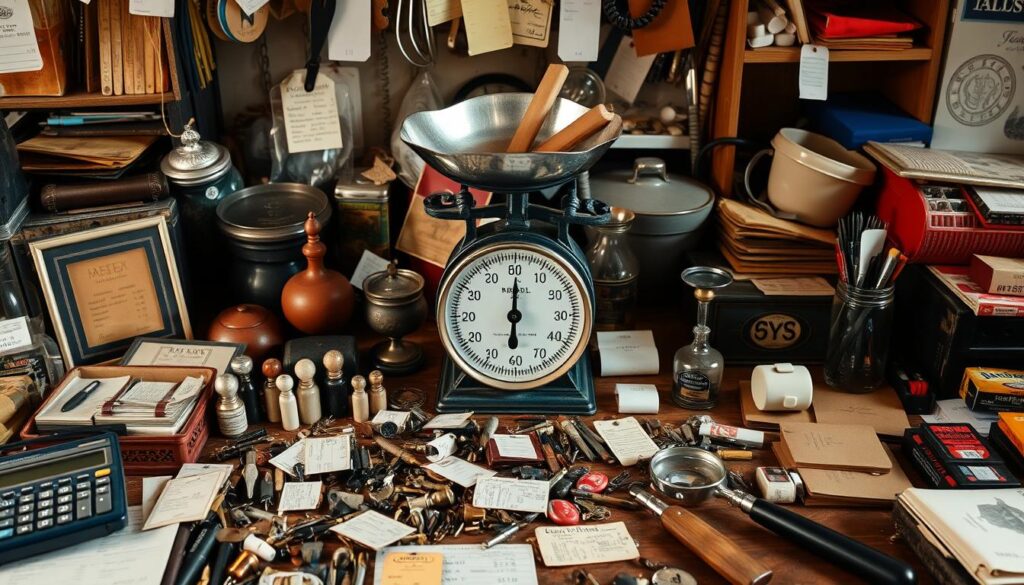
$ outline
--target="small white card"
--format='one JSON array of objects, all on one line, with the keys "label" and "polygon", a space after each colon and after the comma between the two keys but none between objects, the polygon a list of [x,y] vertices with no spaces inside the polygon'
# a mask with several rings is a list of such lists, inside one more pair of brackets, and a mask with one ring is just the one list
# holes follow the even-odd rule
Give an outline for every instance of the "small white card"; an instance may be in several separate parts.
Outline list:
[{"label": "small white card", "polygon": [[163,17],[170,18],[174,16],[175,9],[175,4],[174,0],[129,0],[129,13],[135,15],[144,16]]},{"label": "small white card", "polygon": [[461,0],[463,16],[463,24],[465,28],[468,47],[468,54],[472,56],[507,48],[513,46],[513,37],[510,17],[506,0]]},{"label": "small white card", "polygon": [[341,436],[314,438],[310,437],[303,440],[303,453],[302,458],[304,466],[305,476],[351,469],[351,446],[352,442],[350,434]]},{"label": "small white card", "polygon": [[371,53],[371,0],[349,0],[338,3],[335,12],[328,34],[328,56],[330,60],[338,61],[361,62],[367,61]]},{"label": "small white card", "polygon": [[293,469],[297,463],[303,463],[304,449],[304,440],[299,440],[294,443],[285,450],[275,457],[269,460],[269,463],[285,472],[290,476],[295,477]]},{"label": "small white card", "polygon": [[0,353],[4,353],[25,347],[31,345],[32,339],[27,317],[20,317],[0,321]]},{"label": "small white card", "polygon": [[638,94],[646,79],[657,53],[638,57],[631,37],[623,36],[610,65],[604,79],[607,88],[631,104],[635,101]]},{"label": "small white card", "polygon": [[799,98],[813,100],[827,100],[828,95],[829,51],[826,47],[810,44],[804,44],[801,48],[799,71]]},{"label": "small white card", "polygon": [[597,331],[597,339],[601,365],[601,376],[652,375],[659,374],[659,358],[652,331],[647,329],[636,331]]},{"label": "small white card", "polygon": [[173,524],[204,520],[223,483],[221,472],[212,472],[204,474],[169,480],[165,485],[157,501],[143,526],[143,531]]},{"label": "small white card", "polygon": [[461,428],[465,426],[474,413],[472,412],[458,413],[439,414],[426,423],[423,428],[427,430],[432,429],[446,429]]},{"label": "small white card", "polygon": [[0,11],[4,16],[0,30],[0,74],[30,71],[37,71],[43,68],[43,60],[39,49],[31,12],[28,0],[0,0]]},{"label": "small white card", "polygon": [[246,15],[252,16],[256,12],[266,4],[270,0],[236,0],[238,5]]},{"label": "small white card", "polygon": [[390,262],[369,250],[364,250],[356,267],[350,279],[351,284],[362,291],[363,284],[367,277],[378,272],[386,271]]},{"label": "small white card", "polygon": [[397,425],[399,432],[403,432],[408,421],[411,413],[407,411],[380,410],[371,421],[371,424],[378,427],[387,422],[392,422]]},{"label": "small white card", "polygon": [[375,550],[379,550],[416,531],[414,528],[390,518],[373,510],[369,510],[345,522],[334,526],[330,530]]},{"label": "small white card", "polygon": [[321,71],[317,78],[313,92],[306,92],[304,86],[305,68],[294,71],[281,86],[281,93],[287,146],[290,154],[321,150],[342,148],[342,137],[337,99],[333,80]]},{"label": "small white card", "polygon": [[546,513],[550,486],[546,481],[491,477],[479,479],[474,490],[473,505],[480,508],[509,510],[514,511]]},{"label": "small white card", "polygon": [[498,472],[481,467],[457,457],[448,457],[437,462],[429,464],[425,467],[447,479],[456,483],[463,487],[472,487],[477,484],[479,479],[493,477]]},{"label": "small white card", "polygon": [[597,420],[593,421],[595,429],[605,442],[612,453],[624,466],[631,466],[636,464],[640,461],[649,459],[658,451],[658,447],[643,429],[638,421],[633,416],[615,420]]},{"label": "small white card", "polygon": [[314,481],[310,482],[286,482],[282,490],[279,503],[278,512],[306,510],[316,509],[320,503],[322,485],[322,481]]},{"label": "small white card", "polygon": [[556,567],[615,562],[637,559],[640,555],[637,547],[624,522],[557,527],[538,527],[535,532],[538,547],[545,566]]},{"label": "small white card", "polygon": [[654,384],[615,384],[615,393],[618,412],[624,414],[658,414],[660,406],[658,389]]},{"label": "small white card", "polygon": [[518,435],[496,434],[491,437],[497,447],[498,455],[502,457],[526,459],[536,459],[540,457],[536,450],[535,446],[529,435]]},{"label": "small white card", "polygon": [[557,52],[560,59],[566,62],[587,62],[596,61],[598,57],[600,32],[601,6],[600,0],[561,0],[559,7],[559,14],[560,26]]}]

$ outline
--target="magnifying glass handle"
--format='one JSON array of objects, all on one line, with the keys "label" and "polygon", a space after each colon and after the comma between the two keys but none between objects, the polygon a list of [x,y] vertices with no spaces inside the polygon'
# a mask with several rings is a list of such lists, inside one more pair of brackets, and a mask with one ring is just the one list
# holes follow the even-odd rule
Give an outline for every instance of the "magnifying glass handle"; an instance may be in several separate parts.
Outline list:
[{"label": "magnifying glass handle", "polygon": [[768,583],[772,576],[772,572],[757,560],[750,556],[734,542],[701,519],[693,513],[678,506],[668,506],[660,515],[663,526],[679,541],[685,545],[733,585],[760,585]]},{"label": "magnifying glass handle", "polygon": [[917,581],[916,573],[910,565],[787,509],[757,497],[752,503],[748,513],[753,520],[779,535],[802,544],[816,554],[857,575],[867,582],[880,585],[914,585]]}]

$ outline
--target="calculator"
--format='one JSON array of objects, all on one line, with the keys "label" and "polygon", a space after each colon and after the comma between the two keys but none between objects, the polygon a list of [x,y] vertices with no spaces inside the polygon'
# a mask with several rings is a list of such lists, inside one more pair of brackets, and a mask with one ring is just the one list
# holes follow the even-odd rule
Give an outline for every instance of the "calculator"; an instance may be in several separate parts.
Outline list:
[{"label": "calculator", "polygon": [[125,527],[127,523],[127,505],[124,475],[117,436],[113,433],[103,432],[59,444],[0,457],[0,564],[65,547],[112,533]]}]

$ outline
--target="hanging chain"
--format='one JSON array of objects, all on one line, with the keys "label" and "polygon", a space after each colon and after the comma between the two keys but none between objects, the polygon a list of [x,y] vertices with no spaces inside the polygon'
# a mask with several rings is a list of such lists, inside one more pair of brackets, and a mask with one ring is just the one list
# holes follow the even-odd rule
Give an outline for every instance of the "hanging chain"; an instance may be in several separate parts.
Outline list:
[{"label": "hanging chain", "polygon": [[272,84],[272,80],[270,72],[270,68],[268,44],[266,39],[267,34],[260,35],[259,46],[259,64],[265,99],[269,99]]},{"label": "hanging chain", "polygon": [[385,130],[385,135],[389,142],[393,129],[393,125],[391,103],[390,72],[388,58],[388,43],[385,31],[378,32],[378,45],[377,74],[378,90],[380,94],[380,110],[383,120],[383,126]]}]

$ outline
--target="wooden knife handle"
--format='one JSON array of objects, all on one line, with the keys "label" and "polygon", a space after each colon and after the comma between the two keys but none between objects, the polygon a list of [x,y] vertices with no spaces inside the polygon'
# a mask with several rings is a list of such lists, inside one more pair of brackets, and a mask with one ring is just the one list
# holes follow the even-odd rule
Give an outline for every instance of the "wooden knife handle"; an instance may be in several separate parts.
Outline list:
[{"label": "wooden knife handle", "polygon": [[531,100],[523,117],[507,148],[507,153],[528,153],[541,127],[544,123],[560,92],[563,84],[568,75],[568,69],[565,65],[557,64],[550,64],[547,69]]},{"label": "wooden knife handle", "polygon": [[580,142],[603,129],[615,116],[602,104],[598,104],[564,128],[539,145],[534,152],[561,152],[568,151]]},{"label": "wooden knife handle", "polygon": [[729,538],[702,520],[692,512],[677,506],[670,506],[661,516],[662,524],[674,537],[686,546],[731,583],[735,585],[761,585],[769,582],[773,573],[758,561],[750,556]]}]

